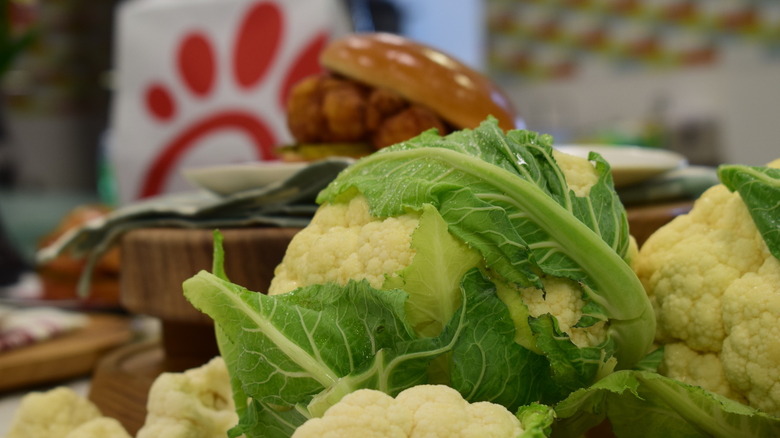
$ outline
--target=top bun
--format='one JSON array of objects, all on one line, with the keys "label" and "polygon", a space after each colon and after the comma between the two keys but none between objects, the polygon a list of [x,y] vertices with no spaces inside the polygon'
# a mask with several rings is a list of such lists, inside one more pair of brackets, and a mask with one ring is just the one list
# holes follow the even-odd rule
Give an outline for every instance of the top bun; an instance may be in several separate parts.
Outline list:
[{"label": "top bun", "polygon": [[503,130],[518,128],[518,119],[509,99],[490,79],[447,54],[435,49],[394,34],[382,33],[357,33],[332,41],[320,54],[320,62],[326,69],[371,86],[391,89],[410,101],[428,107],[458,129],[475,128],[490,115],[494,116]]}]

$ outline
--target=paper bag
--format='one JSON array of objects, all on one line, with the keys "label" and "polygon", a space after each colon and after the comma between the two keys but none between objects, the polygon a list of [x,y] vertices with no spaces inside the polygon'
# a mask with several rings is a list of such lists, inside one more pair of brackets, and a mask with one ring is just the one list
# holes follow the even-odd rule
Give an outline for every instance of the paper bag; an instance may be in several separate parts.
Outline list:
[{"label": "paper bag", "polygon": [[131,0],[118,8],[115,49],[115,93],[112,105],[107,155],[114,174],[118,203],[122,204],[151,196],[193,189],[180,173],[184,168],[275,159],[275,148],[292,140],[286,126],[285,103],[291,86],[304,77],[321,70],[317,56],[327,41],[348,31],[346,11],[339,0]]}]

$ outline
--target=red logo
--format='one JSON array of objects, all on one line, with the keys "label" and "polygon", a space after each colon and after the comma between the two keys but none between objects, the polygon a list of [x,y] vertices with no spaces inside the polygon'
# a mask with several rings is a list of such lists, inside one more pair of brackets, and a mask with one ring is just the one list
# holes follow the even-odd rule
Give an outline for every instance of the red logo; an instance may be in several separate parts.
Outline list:
[{"label": "red logo", "polygon": [[[258,160],[271,160],[276,158],[274,150],[277,140],[260,115],[250,110],[235,108],[225,108],[208,114],[201,118],[187,123],[160,147],[144,177],[138,197],[142,198],[160,194],[183,156],[194,148],[203,136],[225,129],[241,130],[250,138]],[[233,84],[243,90],[248,90],[262,86],[266,76],[277,60],[287,29],[283,11],[274,3],[261,1],[251,4],[242,18],[235,35],[229,68]],[[183,86],[197,99],[209,99],[218,81],[217,55],[209,35],[199,30],[192,30],[182,37],[177,48],[175,70]],[[278,110],[284,112],[288,95],[292,86],[303,78],[321,71],[318,56],[329,36],[323,32],[311,38],[286,70],[277,98]],[[179,111],[176,98],[166,84],[159,82],[150,82],[146,88],[143,96],[145,107],[150,117],[160,123],[169,123],[177,118]]]}]

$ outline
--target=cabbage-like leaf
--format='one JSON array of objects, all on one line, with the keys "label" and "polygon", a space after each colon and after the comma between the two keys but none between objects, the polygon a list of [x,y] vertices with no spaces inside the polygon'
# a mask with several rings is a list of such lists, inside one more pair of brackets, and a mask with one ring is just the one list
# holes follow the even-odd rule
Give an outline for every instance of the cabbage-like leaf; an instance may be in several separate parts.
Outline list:
[{"label": "cabbage-like leaf", "polygon": [[607,419],[616,437],[646,438],[673,437],[689,438],[720,437],[724,438],[745,437],[780,437],[780,418],[774,417],[703,389],[697,386],[691,385],[647,371],[622,370],[609,375],[589,388],[577,390],[554,407],[558,418],[553,429],[553,436],[568,437],[580,437],[585,432]]}]

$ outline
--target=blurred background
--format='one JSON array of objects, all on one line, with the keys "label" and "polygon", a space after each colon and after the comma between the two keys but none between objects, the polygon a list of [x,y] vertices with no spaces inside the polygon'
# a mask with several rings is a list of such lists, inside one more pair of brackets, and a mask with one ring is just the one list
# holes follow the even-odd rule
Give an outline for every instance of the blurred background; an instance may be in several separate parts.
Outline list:
[{"label": "blurred background", "polygon": [[[492,76],[507,90],[529,129],[554,134],[557,144],[590,143],[638,145],[679,151],[693,164],[713,166],[725,162],[760,165],[780,156],[780,2],[765,0],[553,0],[549,1],[469,0],[345,0],[344,8],[354,31],[379,30],[402,34],[438,47]],[[90,202],[114,203],[111,174],[106,171],[105,147],[110,131],[115,12],[120,0],[5,0],[2,28],[3,48],[0,117],[0,220],[6,245],[15,249],[20,257],[0,259],[0,270],[31,261],[37,242],[74,206]]]}]

